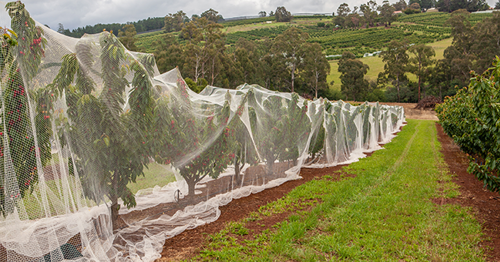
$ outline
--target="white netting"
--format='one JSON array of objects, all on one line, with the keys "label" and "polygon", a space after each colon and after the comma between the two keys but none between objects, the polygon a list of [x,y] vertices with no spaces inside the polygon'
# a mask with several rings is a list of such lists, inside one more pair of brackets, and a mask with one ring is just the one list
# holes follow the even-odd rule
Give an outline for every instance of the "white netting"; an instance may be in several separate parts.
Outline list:
[{"label": "white netting", "polygon": [[70,260],[101,261],[152,260],[159,257],[165,239],[191,228],[216,220],[220,214],[218,207],[236,199],[298,178],[301,166],[324,167],[355,161],[368,152],[379,149],[379,143],[387,143],[402,126],[404,119],[403,108],[364,103],[356,107],[342,101],[306,100],[295,94],[274,92],[255,85],[243,85],[231,90],[208,86],[199,95],[190,90],[176,69],[160,75],[152,55],[127,51],[112,34],[105,32],[76,39],[61,35],[31,19],[21,3],[14,3],[7,7],[13,19],[12,28],[17,34],[18,45],[12,45],[5,36],[1,41],[0,182],[0,261],[55,261]]}]

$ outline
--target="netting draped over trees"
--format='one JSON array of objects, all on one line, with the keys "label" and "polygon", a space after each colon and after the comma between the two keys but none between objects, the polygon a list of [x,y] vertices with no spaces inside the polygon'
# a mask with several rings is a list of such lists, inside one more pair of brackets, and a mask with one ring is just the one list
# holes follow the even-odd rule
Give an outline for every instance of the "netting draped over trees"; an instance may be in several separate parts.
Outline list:
[{"label": "netting draped over trees", "polygon": [[190,89],[177,69],[159,75],[153,55],[129,51],[112,33],[105,32],[76,39],[62,35],[34,21],[20,2],[12,2],[6,7],[12,19],[12,32],[2,28],[0,60],[1,91],[0,122],[0,261],[61,261],[65,259],[81,259],[85,261],[150,261],[158,258],[165,239],[191,228],[216,220],[220,214],[218,207],[238,198],[299,178],[301,166],[322,167],[355,161],[366,152],[380,149],[379,143],[388,143],[404,122],[403,108],[364,103],[356,107],[341,101],[333,102],[321,99],[307,100],[294,93],[280,93],[255,85],[244,84],[234,89],[226,89],[208,86],[198,94]]}]

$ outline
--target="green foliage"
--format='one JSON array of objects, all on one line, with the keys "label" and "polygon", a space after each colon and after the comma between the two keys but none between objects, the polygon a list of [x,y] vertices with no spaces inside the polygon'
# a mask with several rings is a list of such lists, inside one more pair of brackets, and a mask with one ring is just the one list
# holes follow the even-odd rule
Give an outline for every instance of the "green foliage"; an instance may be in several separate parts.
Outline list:
[{"label": "green foliage", "polygon": [[283,6],[279,7],[278,6],[275,12],[275,18],[277,22],[290,22],[292,19],[293,18],[290,12],[286,10],[287,9]]},{"label": "green foliage", "polygon": [[235,130],[228,127],[230,112],[230,97],[228,92],[224,106],[219,106],[215,104],[205,108],[199,108],[199,105],[190,101],[186,83],[179,77],[177,89],[172,89],[170,95],[161,95],[154,110],[154,129],[151,144],[156,162],[164,164],[169,164],[178,169],[180,174],[186,181],[188,185],[188,197],[194,197],[194,190],[196,183],[207,176],[215,178],[232,162],[235,156],[231,151],[232,145],[234,140]]},{"label": "green foliage", "polygon": [[226,44],[234,44],[241,38],[243,38],[247,40],[254,41],[259,40],[263,38],[267,38],[274,39],[277,35],[281,34],[289,28],[289,26],[280,26],[276,27],[256,29],[249,31],[240,31],[232,33],[227,35],[226,40]]},{"label": "green foliage", "polygon": [[471,15],[466,10],[457,10],[451,14],[447,22],[451,29],[451,34],[453,38],[453,43],[444,51],[444,59],[438,63],[436,74],[441,82],[449,86],[455,82],[462,86],[469,84],[470,74],[468,73],[472,70],[482,72],[490,67],[492,60],[491,58],[498,54],[500,34],[498,29],[500,28],[500,12],[495,12],[489,17],[480,22],[473,25],[470,19]]},{"label": "green foliage", "polygon": [[288,72],[291,76],[289,81],[292,93],[294,92],[295,80],[295,76],[306,55],[306,52],[304,52],[305,47],[304,45],[308,37],[308,34],[295,27],[290,27],[282,34],[278,35],[273,43],[272,49],[271,51],[274,56],[275,60],[281,68],[281,70]]},{"label": "green foliage", "polygon": [[188,85],[191,90],[197,93],[200,93],[207,85],[208,84],[206,80],[203,78],[198,79],[198,82],[196,82],[191,79],[187,77],[185,80],[186,84]]},{"label": "green foliage", "polygon": [[265,22],[269,21],[273,21],[276,19],[273,17],[260,17],[258,18],[246,19],[226,21],[221,21],[221,24],[225,26],[223,27],[231,27],[236,26],[247,25]]},{"label": "green foliage", "polygon": [[[41,168],[46,165],[51,158],[51,149],[50,138],[52,134],[52,128],[49,119],[52,113],[53,94],[42,89],[30,93],[31,99],[34,99],[36,109],[32,119],[29,107],[28,92],[23,80],[29,81],[36,75],[43,56],[46,40],[43,36],[43,29],[37,26],[21,2],[10,2],[5,6],[12,19],[13,30],[6,30],[0,39],[1,50],[0,55],[0,75],[2,90],[2,109],[3,113],[0,128],[0,167],[2,171],[0,177],[0,212],[4,215],[13,212],[18,201],[33,191],[35,185],[38,181],[38,173],[37,168]],[[17,179],[17,184],[12,183]],[[31,132],[36,129],[36,133]],[[13,165],[13,169],[8,165]]]},{"label": "green foliage", "polygon": [[164,29],[166,33],[172,32],[176,32],[181,30],[184,23],[184,21],[189,20],[186,15],[183,11],[178,11],[177,13],[173,14],[169,13],[169,15],[165,16],[165,25]]},{"label": "green foliage", "polygon": [[438,0],[436,3],[436,7],[442,12],[451,12],[462,9],[466,10],[469,12],[473,12],[486,10],[490,7],[489,6],[485,0],[470,1],[452,0],[448,1],[442,0]]},{"label": "green foliage", "polygon": [[130,24],[134,25],[138,33],[162,29],[165,26],[164,17],[155,17],[141,20],[134,22],[128,22],[124,24],[119,23],[105,24],[87,25],[84,27],[79,27],[70,31],[69,29],[64,30],[64,34],[70,36],[78,38],[82,37],[85,34],[95,34],[103,32],[103,30],[111,31],[117,36],[120,29],[122,29],[125,25]]},{"label": "green foliage", "polygon": [[118,35],[118,36],[120,40],[127,50],[133,51],[137,51],[137,47],[135,45],[135,36],[137,33],[135,28],[133,24],[127,24],[122,28],[124,31],[119,30]]},{"label": "green foliage", "polygon": [[314,90],[314,97],[317,98],[318,96],[318,91],[321,89],[327,89],[328,85],[326,81],[327,76],[330,71],[330,65],[328,61],[323,53],[320,45],[316,43],[308,43],[303,47],[304,53],[303,57],[303,62],[300,66],[299,69],[303,70],[303,78],[307,84],[310,89]]},{"label": "green foliage", "polygon": [[401,41],[393,40],[388,44],[387,50],[383,51],[380,55],[385,63],[384,68],[384,72],[379,73],[379,78],[378,82],[385,83],[392,82],[396,89],[398,94],[398,102],[402,101],[401,100],[400,93],[400,88],[402,83],[408,82],[406,74],[409,60],[409,56],[407,53],[408,48],[409,48],[407,40]]},{"label": "green foliage", "polygon": [[[306,141],[311,129],[311,124],[307,114],[307,100],[303,104],[299,104],[299,96],[295,93],[292,94],[292,100],[286,100],[282,96],[272,95],[265,99],[261,107],[256,101],[253,93],[251,93],[248,99],[249,106],[255,110],[250,112],[250,119],[252,123],[252,132],[254,135],[256,145],[261,157],[265,159],[267,164],[267,173],[271,175],[274,171],[273,167],[275,160],[286,161],[290,160],[294,163],[296,163],[300,150],[305,148],[305,145],[300,143],[300,141]],[[259,118],[257,122],[257,115]]]},{"label": "green foliage", "polygon": [[459,90],[455,96],[446,98],[444,103],[436,107],[436,111],[444,130],[460,147],[464,152],[468,154],[470,161],[468,171],[473,174],[480,180],[484,182],[485,187],[494,192],[500,192],[500,179],[498,175],[498,171],[500,166],[499,133],[499,123],[500,109],[499,105],[500,99],[500,59],[497,55],[494,65],[481,75],[473,74],[469,86]]},{"label": "green foliage", "polygon": [[[154,103],[152,96],[152,84],[149,80],[153,73],[154,59],[151,55],[139,55],[137,61],[127,54],[124,47],[114,35],[104,31],[100,36],[99,43],[101,49],[100,60],[102,67],[102,76],[103,87],[100,93],[96,93],[96,85],[83,68],[89,63],[93,63],[90,43],[79,44],[76,53],[64,55],[61,68],[53,83],[47,87],[54,92],[59,94],[66,93],[69,119],[64,119],[61,139],[71,147],[76,156],[74,160],[82,180],[82,184],[87,196],[98,203],[102,201],[111,201],[111,219],[115,230],[119,206],[118,201],[120,197],[128,208],[135,206],[135,197],[127,186],[130,182],[134,182],[139,175],[143,175],[143,169],[149,162],[148,156],[150,146],[146,144],[149,130],[151,126]],[[132,88],[130,93],[126,94],[126,88],[129,84],[125,77],[129,70],[135,73],[131,83]],[[131,109],[127,113],[123,110],[126,96]]]},{"label": "green foliage", "polygon": [[341,74],[340,78],[342,82],[341,89],[342,93],[345,95],[347,100],[351,99],[355,102],[357,97],[359,101],[359,99],[361,94],[365,93],[365,91],[369,89],[369,85],[368,81],[364,77],[370,67],[356,58],[352,53],[348,52],[344,52],[338,64],[339,65],[338,70]]},{"label": "green foliage", "polygon": [[223,19],[222,15],[219,15],[218,11],[215,10],[211,8],[208,10],[207,10],[201,14],[202,19],[203,18],[206,18],[207,20],[212,22],[217,23],[218,21]]},{"label": "green foliage", "polygon": [[414,55],[408,60],[409,64],[409,72],[414,73],[418,78],[418,102],[421,98],[421,90],[427,78],[429,78],[431,69],[429,68],[436,62],[431,58],[435,56],[435,52],[431,47],[423,45],[414,45],[409,48],[409,52]]}]

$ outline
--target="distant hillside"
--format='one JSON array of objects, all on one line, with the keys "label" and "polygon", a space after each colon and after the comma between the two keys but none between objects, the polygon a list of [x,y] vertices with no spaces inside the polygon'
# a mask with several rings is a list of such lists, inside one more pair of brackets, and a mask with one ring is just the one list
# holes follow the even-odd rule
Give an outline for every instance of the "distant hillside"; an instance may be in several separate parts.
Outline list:
[{"label": "distant hillside", "polygon": [[[346,51],[352,52],[359,57],[363,57],[364,54],[382,50],[387,43],[395,39],[405,39],[414,44],[425,43],[430,43],[448,38],[451,32],[450,28],[445,25],[446,20],[450,17],[450,13],[425,13],[399,16],[389,29],[382,26],[370,28],[352,29],[336,29],[332,22],[331,16],[298,16],[290,23],[275,23],[273,17],[266,17],[223,22],[226,34],[226,44],[230,46],[235,44],[238,39],[242,38],[253,41],[259,41],[265,38],[272,39],[283,32],[290,26],[296,26],[310,35],[309,41],[319,43],[323,48],[325,55],[339,55]],[[154,48],[150,45],[156,40],[161,40],[166,33],[159,31],[137,36],[136,46],[145,52],[153,52]],[[493,15],[490,13],[472,13],[469,19],[473,24]]]}]

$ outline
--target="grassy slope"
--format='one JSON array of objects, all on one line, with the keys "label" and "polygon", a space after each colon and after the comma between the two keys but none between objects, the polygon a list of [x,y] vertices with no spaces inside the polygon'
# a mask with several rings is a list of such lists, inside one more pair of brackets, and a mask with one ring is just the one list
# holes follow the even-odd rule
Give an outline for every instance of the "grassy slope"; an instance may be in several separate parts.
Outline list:
[{"label": "grassy slope", "polygon": [[[408,124],[391,143],[384,145],[386,149],[375,152],[372,156],[351,165],[343,171],[357,176],[339,181],[333,181],[327,176],[322,179],[311,181],[295,189],[282,199],[269,204],[242,221],[229,224],[219,234],[209,235],[206,247],[196,259],[201,260],[256,261],[324,261],[328,260],[375,261],[484,261],[484,255],[478,244],[481,237],[481,225],[474,218],[470,209],[454,205],[436,205],[430,200],[437,197],[454,197],[458,195],[455,184],[451,182],[451,175],[447,173],[439,148],[434,121],[408,120]],[[245,233],[245,221],[255,220],[273,213],[279,213],[291,208],[295,213],[286,220],[274,226],[277,230],[267,230],[250,240],[237,241],[239,233]],[[301,204],[315,198],[319,203],[309,212],[301,211]]]}]

